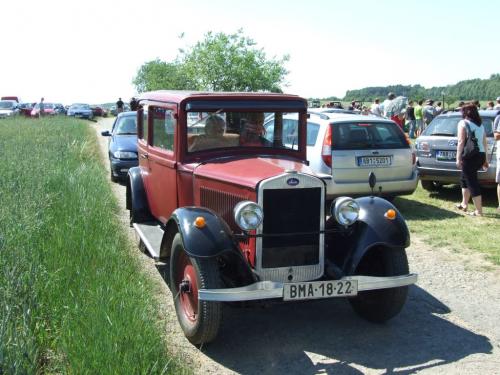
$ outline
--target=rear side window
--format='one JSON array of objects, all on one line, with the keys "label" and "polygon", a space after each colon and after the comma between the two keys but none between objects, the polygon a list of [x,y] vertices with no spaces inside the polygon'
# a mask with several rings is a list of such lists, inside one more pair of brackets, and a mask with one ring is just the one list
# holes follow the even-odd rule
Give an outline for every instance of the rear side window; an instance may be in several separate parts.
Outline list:
[{"label": "rear side window", "polygon": [[150,118],[151,116],[153,126],[152,127],[153,134],[152,145],[166,150],[173,151],[174,149],[174,137],[175,121],[173,111],[168,109],[163,108],[151,108],[149,112]]},{"label": "rear side window", "polygon": [[361,122],[352,122],[350,123],[334,123],[332,126],[333,133],[332,138],[332,149],[339,150],[374,149],[389,149],[408,148],[410,147],[397,124],[381,122],[380,123],[372,122],[363,123]]}]

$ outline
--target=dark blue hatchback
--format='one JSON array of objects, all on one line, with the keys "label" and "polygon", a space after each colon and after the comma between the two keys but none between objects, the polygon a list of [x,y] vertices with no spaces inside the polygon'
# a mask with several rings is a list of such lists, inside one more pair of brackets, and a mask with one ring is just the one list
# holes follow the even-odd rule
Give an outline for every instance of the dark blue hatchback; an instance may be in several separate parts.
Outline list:
[{"label": "dark blue hatchback", "polygon": [[137,113],[133,111],[119,113],[113,124],[111,132],[107,130],[100,133],[104,136],[110,137],[108,152],[110,163],[111,174],[110,176],[112,181],[125,180],[129,169],[138,165],[137,142]]}]

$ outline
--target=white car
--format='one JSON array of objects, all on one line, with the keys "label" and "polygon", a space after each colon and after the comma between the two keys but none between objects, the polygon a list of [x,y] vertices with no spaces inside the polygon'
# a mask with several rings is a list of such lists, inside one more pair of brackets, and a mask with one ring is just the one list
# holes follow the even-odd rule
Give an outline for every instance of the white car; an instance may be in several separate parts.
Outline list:
[{"label": "white car", "polygon": [[[321,113],[309,112],[307,130],[307,157],[311,167],[325,182],[327,186],[327,199],[333,199],[337,197],[347,195],[352,196],[372,194],[368,182],[370,172],[374,172],[376,179],[374,193],[390,199],[398,195],[412,194],[416,188],[418,181],[418,175],[416,165],[416,156],[409,140],[399,126],[393,121],[375,116],[339,112],[329,113]],[[297,127],[297,116],[284,115],[284,130],[288,136],[287,143],[297,143],[294,139]],[[272,126],[273,122],[269,121],[264,126]]]},{"label": "white car", "polygon": [[7,118],[15,116],[19,113],[18,104],[16,101],[12,100],[1,100],[0,103],[0,118]]}]

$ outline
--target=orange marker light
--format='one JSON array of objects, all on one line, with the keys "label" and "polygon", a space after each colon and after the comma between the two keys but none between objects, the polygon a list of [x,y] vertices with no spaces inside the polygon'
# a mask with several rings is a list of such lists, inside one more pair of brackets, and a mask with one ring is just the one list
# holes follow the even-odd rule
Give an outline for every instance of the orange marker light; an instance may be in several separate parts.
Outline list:
[{"label": "orange marker light", "polygon": [[194,226],[200,229],[205,227],[206,226],[206,222],[204,217],[199,216],[198,218],[197,216],[194,222]]},{"label": "orange marker light", "polygon": [[384,215],[387,219],[392,220],[394,220],[396,217],[396,211],[392,209],[388,209]]}]

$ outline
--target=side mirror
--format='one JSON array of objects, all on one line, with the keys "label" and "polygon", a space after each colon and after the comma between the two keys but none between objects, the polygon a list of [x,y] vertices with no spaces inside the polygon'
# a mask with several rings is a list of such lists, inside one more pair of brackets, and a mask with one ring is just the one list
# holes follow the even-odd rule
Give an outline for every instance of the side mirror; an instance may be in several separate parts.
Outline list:
[{"label": "side mirror", "polygon": [[101,134],[103,136],[111,136],[111,132],[110,134],[109,130],[104,130],[106,131],[102,131]]}]

